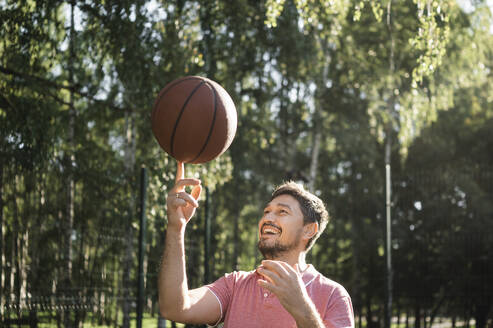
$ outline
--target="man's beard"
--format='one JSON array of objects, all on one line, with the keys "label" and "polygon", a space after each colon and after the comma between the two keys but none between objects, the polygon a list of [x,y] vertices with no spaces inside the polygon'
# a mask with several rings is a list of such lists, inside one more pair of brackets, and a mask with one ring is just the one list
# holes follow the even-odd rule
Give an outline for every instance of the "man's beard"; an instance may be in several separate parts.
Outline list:
[{"label": "man's beard", "polygon": [[266,260],[274,260],[280,258],[284,254],[288,252],[297,247],[301,239],[301,233],[299,233],[293,242],[288,244],[283,244],[278,240],[275,241],[273,245],[266,243],[261,237],[258,243],[258,248],[261,253]]}]

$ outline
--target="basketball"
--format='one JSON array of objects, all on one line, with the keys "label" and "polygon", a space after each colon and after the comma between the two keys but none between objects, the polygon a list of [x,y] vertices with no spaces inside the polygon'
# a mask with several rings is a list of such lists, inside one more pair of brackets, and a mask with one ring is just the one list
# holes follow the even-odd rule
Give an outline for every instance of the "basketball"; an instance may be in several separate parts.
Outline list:
[{"label": "basketball", "polygon": [[225,152],[232,142],[236,132],[237,124],[237,115],[235,106],[231,98],[224,88],[217,83],[207,78],[196,76],[189,76],[180,78],[169,83],[161,90],[155,101],[151,116],[153,134],[161,147],[171,156],[181,162],[197,164],[211,161]]}]

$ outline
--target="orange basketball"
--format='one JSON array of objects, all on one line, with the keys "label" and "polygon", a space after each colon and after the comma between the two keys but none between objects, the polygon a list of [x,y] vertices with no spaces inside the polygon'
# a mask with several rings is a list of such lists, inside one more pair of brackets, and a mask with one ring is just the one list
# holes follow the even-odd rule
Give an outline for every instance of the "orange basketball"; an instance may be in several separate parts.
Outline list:
[{"label": "orange basketball", "polygon": [[166,85],[160,92],[155,102],[151,116],[152,124],[152,130],[159,144],[166,152],[177,160],[187,163],[202,163],[210,161],[219,156],[227,150],[234,138],[237,126],[237,115],[235,106],[229,94],[217,83],[207,78],[195,76],[186,76],[173,81]]}]

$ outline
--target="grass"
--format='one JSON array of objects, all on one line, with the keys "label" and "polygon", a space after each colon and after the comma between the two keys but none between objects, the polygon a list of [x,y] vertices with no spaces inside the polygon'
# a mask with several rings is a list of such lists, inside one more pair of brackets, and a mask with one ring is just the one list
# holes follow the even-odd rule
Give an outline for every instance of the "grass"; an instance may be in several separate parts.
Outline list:
[{"label": "grass", "polygon": [[[142,324],[142,328],[157,328],[158,316],[153,317],[149,314],[144,314]],[[94,324],[91,322],[92,317],[88,314],[84,323],[83,324],[83,328],[111,328],[116,326],[114,324],[108,325],[98,325],[96,319]],[[57,327],[57,323],[53,321],[48,323],[42,321],[44,316],[45,318],[49,315],[44,315],[38,312],[38,320],[41,319],[38,323],[37,327],[44,328],[53,328]],[[30,326],[27,321],[19,325],[16,323],[11,323],[11,327],[16,327],[29,328]],[[135,328],[137,327],[135,314],[131,316],[130,327]],[[171,327],[171,321],[166,321],[166,327]],[[183,328],[185,326],[179,323],[175,325],[179,328]],[[9,319],[15,319],[16,315],[11,315]],[[121,327],[121,317],[117,325]],[[27,316],[22,317],[27,319]]]}]

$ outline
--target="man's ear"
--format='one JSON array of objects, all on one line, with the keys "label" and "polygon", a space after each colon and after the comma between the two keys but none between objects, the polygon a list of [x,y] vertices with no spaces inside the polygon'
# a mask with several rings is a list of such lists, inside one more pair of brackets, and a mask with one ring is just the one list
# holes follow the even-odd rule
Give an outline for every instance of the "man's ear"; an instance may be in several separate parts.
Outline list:
[{"label": "man's ear", "polygon": [[318,222],[314,222],[304,225],[303,230],[303,237],[308,240],[310,239],[318,233],[319,227]]}]

